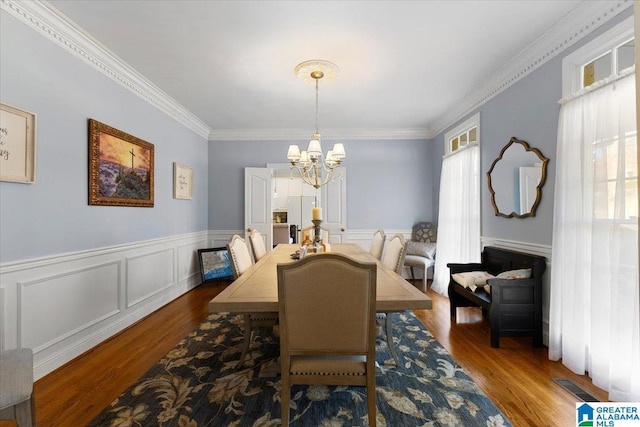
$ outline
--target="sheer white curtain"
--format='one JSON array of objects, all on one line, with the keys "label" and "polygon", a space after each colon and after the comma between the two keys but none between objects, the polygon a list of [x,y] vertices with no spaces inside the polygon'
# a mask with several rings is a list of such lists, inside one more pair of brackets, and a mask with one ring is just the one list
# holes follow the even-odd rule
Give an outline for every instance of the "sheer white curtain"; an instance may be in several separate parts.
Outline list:
[{"label": "sheer white curtain", "polygon": [[446,296],[449,282],[449,270],[446,263],[457,262],[478,262],[480,258],[480,219],[479,146],[475,145],[459,151],[443,159],[440,185],[437,253],[434,270],[434,278],[431,289]]},{"label": "sheer white curtain", "polygon": [[640,336],[638,262],[637,136],[635,118],[635,76],[631,74],[616,81],[605,83],[564,103],[560,112],[557,152],[550,306],[549,356],[552,361],[562,359],[563,364],[578,374],[588,373],[595,385],[608,391],[610,401],[640,401]]}]

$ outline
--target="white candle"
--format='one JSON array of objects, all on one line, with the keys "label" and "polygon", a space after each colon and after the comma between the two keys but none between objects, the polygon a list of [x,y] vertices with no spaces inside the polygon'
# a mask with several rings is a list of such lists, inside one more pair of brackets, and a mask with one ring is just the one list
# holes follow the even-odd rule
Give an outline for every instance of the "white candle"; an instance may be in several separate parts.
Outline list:
[{"label": "white candle", "polygon": [[312,219],[315,220],[321,220],[322,218],[322,209],[319,207],[313,207],[312,210]]}]

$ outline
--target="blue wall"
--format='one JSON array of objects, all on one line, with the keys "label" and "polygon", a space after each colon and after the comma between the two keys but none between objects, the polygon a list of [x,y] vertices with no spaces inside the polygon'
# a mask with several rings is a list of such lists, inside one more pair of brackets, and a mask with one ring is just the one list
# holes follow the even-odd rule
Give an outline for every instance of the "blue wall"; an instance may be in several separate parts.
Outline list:
[{"label": "blue wall", "polygon": [[[36,182],[32,184],[0,182],[0,262],[5,262],[91,249],[199,231],[207,230],[207,141],[54,43],[2,11],[0,30],[1,53],[0,62],[0,102],[37,114]],[[90,117],[155,145],[155,208],[88,206],[88,121]],[[181,162],[194,168],[194,195],[192,200],[173,200],[172,162]]]},{"label": "blue wall", "polygon": [[[460,122],[479,111],[481,127],[481,213],[482,217],[481,232],[482,236],[544,245],[552,245],[554,191],[555,180],[557,133],[560,106],[558,102],[562,97],[562,59],[570,53],[632,15],[633,9],[629,8],[582,40],[574,45],[487,102]],[[528,142],[530,146],[540,149],[543,155],[549,159],[546,181],[542,190],[542,197],[535,217],[519,219],[495,216],[488,187],[486,174],[496,157],[512,136]],[[444,134],[456,125],[454,123],[450,128],[435,137],[433,150],[434,214],[437,218],[439,207],[437,203],[440,186],[440,175],[444,150]]]},{"label": "blue wall", "polygon": [[[433,145],[428,140],[397,140],[379,141],[351,140],[344,142],[347,155],[343,166],[347,168],[347,229],[370,229],[385,228],[408,229],[418,220],[433,220],[433,190],[431,165],[433,161]],[[286,151],[291,141],[211,141],[209,154],[209,230],[238,230],[244,228],[244,167],[266,167],[266,163],[286,163]]]}]

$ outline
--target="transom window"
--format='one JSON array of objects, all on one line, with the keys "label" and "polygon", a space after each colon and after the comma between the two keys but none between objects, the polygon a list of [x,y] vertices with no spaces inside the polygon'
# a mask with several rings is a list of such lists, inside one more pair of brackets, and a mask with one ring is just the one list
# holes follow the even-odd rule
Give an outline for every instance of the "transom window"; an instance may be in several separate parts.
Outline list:
[{"label": "transom window", "polygon": [[618,74],[623,70],[634,65],[635,61],[635,41],[633,38],[619,45],[612,48],[597,58],[583,65],[583,69],[582,88],[588,87],[597,82]]},{"label": "transom window", "polygon": [[454,152],[479,143],[479,114],[476,114],[468,120],[449,132],[445,136],[445,155],[453,154]]}]

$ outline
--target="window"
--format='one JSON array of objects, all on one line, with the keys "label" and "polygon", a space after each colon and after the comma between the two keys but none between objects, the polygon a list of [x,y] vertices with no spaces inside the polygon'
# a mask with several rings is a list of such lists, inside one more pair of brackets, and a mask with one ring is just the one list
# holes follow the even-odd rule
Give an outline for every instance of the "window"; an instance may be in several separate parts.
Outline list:
[{"label": "window", "polygon": [[[602,134],[601,138],[592,142],[592,150],[595,174],[593,202],[594,219],[608,219],[635,221],[638,216],[637,188],[638,182],[637,142],[637,130],[628,131],[620,135],[617,134],[619,129],[613,128],[606,134]],[[635,62],[635,46],[633,17],[630,17],[612,29],[563,59],[563,98],[568,98],[595,84],[619,75],[623,71],[633,66]],[[614,190],[621,185],[625,187],[624,195]]]},{"label": "window", "polygon": [[635,57],[634,47],[635,45],[634,39],[625,42],[621,45],[608,50],[605,54],[583,65],[583,71],[582,88],[590,86],[597,82],[618,74],[621,71],[634,65]]},{"label": "window", "polygon": [[598,82],[616,75],[635,64],[635,47],[633,17],[629,17],[611,30],[567,56],[563,61],[563,99]]},{"label": "window", "polygon": [[[636,223],[638,216],[638,182],[637,131],[629,131],[619,137],[609,138],[593,143],[593,153],[595,177],[593,206],[595,219],[602,219],[617,220],[623,222]],[[616,191],[616,188],[623,188],[624,192]]]},{"label": "window", "polygon": [[480,158],[479,142],[480,130],[480,117],[479,113],[445,134],[445,155],[443,159],[440,184],[438,226],[438,253],[434,268],[434,278],[431,289],[446,296],[449,282],[449,270],[446,263],[453,262],[478,262],[480,258]]},{"label": "window", "polygon": [[458,150],[469,146],[478,144],[479,126],[479,114],[477,114],[472,117],[445,135],[445,155],[450,155]]},{"label": "window", "polygon": [[640,323],[638,269],[638,178],[635,73],[627,65],[636,58],[628,51],[633,45],[633,16],[569,55],[563,62],[563,97],[559,116],[550,289],[549,330],[549,357],[553,360],[561,359],[574,372],[591,376],[595,385],[609,391],[609,401],[637,401],[640,397],[640,355],[637,344],[640,339],[638,327]]}]

